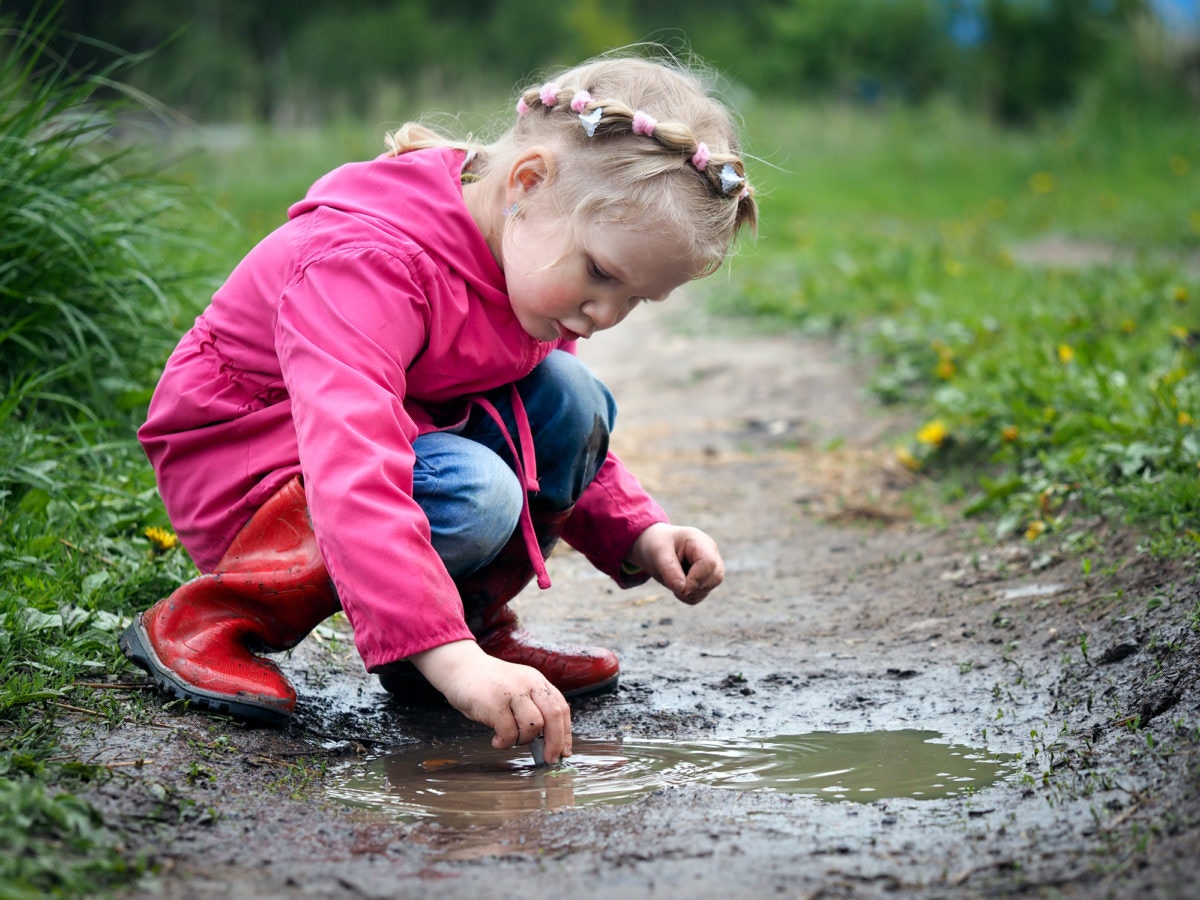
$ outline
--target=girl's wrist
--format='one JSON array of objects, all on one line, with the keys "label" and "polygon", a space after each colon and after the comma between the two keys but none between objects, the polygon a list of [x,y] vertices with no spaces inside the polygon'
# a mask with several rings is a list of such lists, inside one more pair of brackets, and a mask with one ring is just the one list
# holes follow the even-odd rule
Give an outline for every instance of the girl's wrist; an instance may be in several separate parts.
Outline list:
[{"label": "girl's wrist", "polygon": [[460,640],[438,646],[411,656],[409,660],[434,687],[440,691],[454,679],[456,673],[464,668],[477,664],[483,652],[474,640]]},{"label": "girl's wrist", "polygon": [[621,564],[621,569],[625,574],[632,575],[640,574],[648,570],[645,548],[651,531],[667,523],[657,522],[647,527],[635,540]]}]

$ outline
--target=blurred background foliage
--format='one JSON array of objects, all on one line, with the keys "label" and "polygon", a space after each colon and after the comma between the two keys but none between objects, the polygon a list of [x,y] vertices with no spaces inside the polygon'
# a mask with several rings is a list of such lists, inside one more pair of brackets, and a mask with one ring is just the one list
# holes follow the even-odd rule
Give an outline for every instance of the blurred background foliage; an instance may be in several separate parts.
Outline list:
[{"label": "blurred background foliage", "polygon": [[[1195,42],[1180,37],[1197,26],[1194,0],[761,0],[750,5],[711,0],[568,0],[548,5],[527,0],[305,0],[283,4],[262,0],[64,0],[58,9],[62,27],[54,41],[65,52],[74,33],[91,39],[70,50],[73,65],[93,65],[111,55],[98,41],[131,53],[154,51],[128,74],[127,81],[197,121],[257,120],[277,125],[313,124],[334,117],[390,117],[415,94],[443,96],[512,85],[549,66],[568,65],[606,49],[646,39],[687,46],[736,84],[763,97],[834,97],[872,103],[890,99],[918,101],[945,94],[1008,123],[1028,123],[1077,101],[1088,86],[1103,85],[1103,100],[1113,104],[1156,102],[1185,108],[1200,98],[1200,59]],[[38,0],[0,0],[0,14],[11,12],[20,18],[48,5]]]}]

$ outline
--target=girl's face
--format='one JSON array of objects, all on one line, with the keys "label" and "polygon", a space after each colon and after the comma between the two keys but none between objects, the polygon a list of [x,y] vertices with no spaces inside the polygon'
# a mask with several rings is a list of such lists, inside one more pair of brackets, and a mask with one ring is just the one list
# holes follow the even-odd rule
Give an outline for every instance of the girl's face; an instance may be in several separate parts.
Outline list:
[{"label": "girl's face", "polygon": [[697,267],[683,242],[674,234],[620,222],[583,222],[573,228],[551,209],[552,203],[533,204],[507,223],[503,236],[500,264],[504,271],[512,308],[525,331],[540,341],[585,339],[620,322],[642,301],[663,301],[672,290],[692,279]]}]

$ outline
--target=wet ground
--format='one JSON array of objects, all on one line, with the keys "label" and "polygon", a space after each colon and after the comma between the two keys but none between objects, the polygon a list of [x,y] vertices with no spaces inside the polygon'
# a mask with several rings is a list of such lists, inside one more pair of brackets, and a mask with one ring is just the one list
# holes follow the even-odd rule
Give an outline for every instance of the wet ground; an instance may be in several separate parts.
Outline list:
[{"label": "wet ground", "polygon": [[541,636],[616,648],[624,669],[617,692],[573,703],[577,755],[567,766],[538,770],[527,751],[491,751],[483,731],[447,709],[398,706],[361,669],[344,620],[332,619],[283,662],[302,695],[297,721],[285,731],[255,729],[170,707],[148,690],[131,689],[128,717],[107,727],[80,722],[79,756],[110,767],[89,798],[125,827],[130,851],[149,853],[162,869],[132,895],[179,897],[750,897],[993,896],[1196,896],[1200,891],[1197,635],[1191,626],[1199,597],[1192,571],[1142,558],[1131,539],[1096,525],[1094,546],[1073,557],[1046,541],[990,543],[971,523],[937,527],[914,521],[904,499],[915,476],[893,463],[889,439],[905,425],[869,405],[852,359],[835,348],[790,337],[723,334],[726,324],[667,321],[678,313],[655,307],[581,349],[622,403],[615,447],[678,521],[701,526],[718,538],[728,561],[727,584],[698,608],[683,606],[654,584],[622,593],[569,550],[553,555],[551,591],[527,593],[516,603],[526,625]]}]

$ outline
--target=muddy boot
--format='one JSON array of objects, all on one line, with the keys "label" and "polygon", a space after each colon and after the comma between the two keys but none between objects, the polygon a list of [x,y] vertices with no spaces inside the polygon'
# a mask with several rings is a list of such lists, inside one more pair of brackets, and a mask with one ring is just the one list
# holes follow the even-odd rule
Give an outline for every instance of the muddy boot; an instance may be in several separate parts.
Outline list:
[{"label": "muddy boot", "polygon": [[[515,613],[508,605],[533,579],[534,573],[524,539],[518,530],[491,562],[481,570],[456,581],[464,607],[468,626],[482,649],[495,658],[536,668],[567,697],[615,689],[618,680],[619,664],[616,655],[606,648],[555,644],[539,641],[521,626]],[[431,690],[411,664],[399,663],[378,672],[382,688],[402,699],[427,700]],[[553,512],[533,512],[533,522],[543,556],[549,556],[572,510]]]},{"label": "muddy boot", "polygon": [[191,580],[136,618],[119,639],[120,648],[131,661],[147,671],[161,688],[206,710],[271,724],[283,724],[291,718],[297,699],[295,689],[274,662],[256,654],[292,649],[318,624],[341,607],[316,546],[301,480],[295,477],[266,502],[247,523],[212,573]]}]

